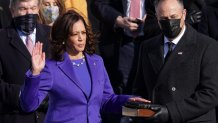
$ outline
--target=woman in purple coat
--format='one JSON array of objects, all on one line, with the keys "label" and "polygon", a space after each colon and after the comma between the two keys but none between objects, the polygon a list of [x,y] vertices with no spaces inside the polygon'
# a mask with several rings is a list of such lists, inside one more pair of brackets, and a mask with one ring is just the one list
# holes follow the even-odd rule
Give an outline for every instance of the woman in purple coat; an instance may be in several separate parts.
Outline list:
[{"label": "woman in purple coat", "polygon": [[49,96],[49,106],[46,118],[45,123],[101,123],[101,112],[108,112],[121,113],[121,106],[128,101],[132,101],[149,102],[149,101],[141,98],[124,95],[115,95],[112,88],[101,57],[94,54],[95,50],[93,35],[82,17],[77,13],[73,11],[69,11],[58,18],[52,28],[51,39],[52,37],[51,45],[51,49],[52,58],[45,61],[45,53],[42,52],[42,43],[36,43],[32,56],[32,69],[27,72],[24,86],[21,90],[20,101],[20,105],[25,112],[31,112],[37,109],[40,104],[47,95]]}]

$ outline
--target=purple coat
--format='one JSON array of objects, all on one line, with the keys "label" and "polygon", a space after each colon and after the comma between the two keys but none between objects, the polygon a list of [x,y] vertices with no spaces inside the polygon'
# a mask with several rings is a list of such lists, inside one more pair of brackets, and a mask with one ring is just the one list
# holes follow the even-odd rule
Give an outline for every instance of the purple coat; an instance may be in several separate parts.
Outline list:
[{"label": "purple coat", "polygon": [[112,112],[116,112],[121,113],[121,107],[127,100],[130,96],[124,96],[115,95],[112,88],[106,71],[101,57],[96,55],[91,55],[85,54],[86,58],[86,62],[88,63],[88,67],[90,71],[92,83],[91,89],[92,89],[90,98],[86,96],[85,91],[81,86],[82,86],[76,78],[72,64],[69,58],[67,53],[64,53],[64,61],[60,61],[46,60],[46,66],[40,74],[41,75],[33,76],[29,70],[26,74],[26,78],[25,83],[22,89],[21,88],[20,102],[22,109],[26,112],[31,112],[37,109],[42,101],[48,94],[49,98],[49,106],[48,111],[46,115],[45,123],[101,123],[101,111]]}]

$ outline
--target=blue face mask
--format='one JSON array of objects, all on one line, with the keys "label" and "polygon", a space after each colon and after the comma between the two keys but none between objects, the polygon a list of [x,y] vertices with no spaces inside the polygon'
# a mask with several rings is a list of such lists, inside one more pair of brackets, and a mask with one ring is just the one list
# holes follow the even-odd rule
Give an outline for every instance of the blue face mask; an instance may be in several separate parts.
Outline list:
[{"label": "blue face mask", "polygon": [[46,7],[42,9],[42,14],[46,21],[46,22],[51,23],[52,23],[56,20],[59,15],[59,7],[57,6],[48,6],[50,7]]},{"label": "blue face mask", "polygon": [[13,19],[15,25],[17,29],[24,33],[24,34],[28,35],[32,33],[36,27],[37,20],[37,16],[39,15],[36,14],[26,14],[26,15],[15,17]]}]

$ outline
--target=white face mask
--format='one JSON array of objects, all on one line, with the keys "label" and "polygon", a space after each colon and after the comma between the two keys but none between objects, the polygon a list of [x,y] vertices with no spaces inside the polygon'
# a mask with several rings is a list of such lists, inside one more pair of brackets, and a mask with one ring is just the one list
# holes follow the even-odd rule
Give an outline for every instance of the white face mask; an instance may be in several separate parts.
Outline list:
[{"label": "white face mask", "polygon": [[42,9],[42,14],[46,21],[47,22],[52,23],[56,20],[59,15],[59,7],[57,6],[49,6]]}]

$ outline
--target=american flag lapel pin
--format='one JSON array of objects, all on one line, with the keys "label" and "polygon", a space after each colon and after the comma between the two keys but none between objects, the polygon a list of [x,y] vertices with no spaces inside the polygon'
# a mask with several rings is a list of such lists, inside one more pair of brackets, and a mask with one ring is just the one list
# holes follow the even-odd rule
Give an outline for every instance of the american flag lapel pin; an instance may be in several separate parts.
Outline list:
[{"label": "american flag lapel pin", "polygon": [[178,52],[178,55],[182,55],[184,53],[182,52]]}]

